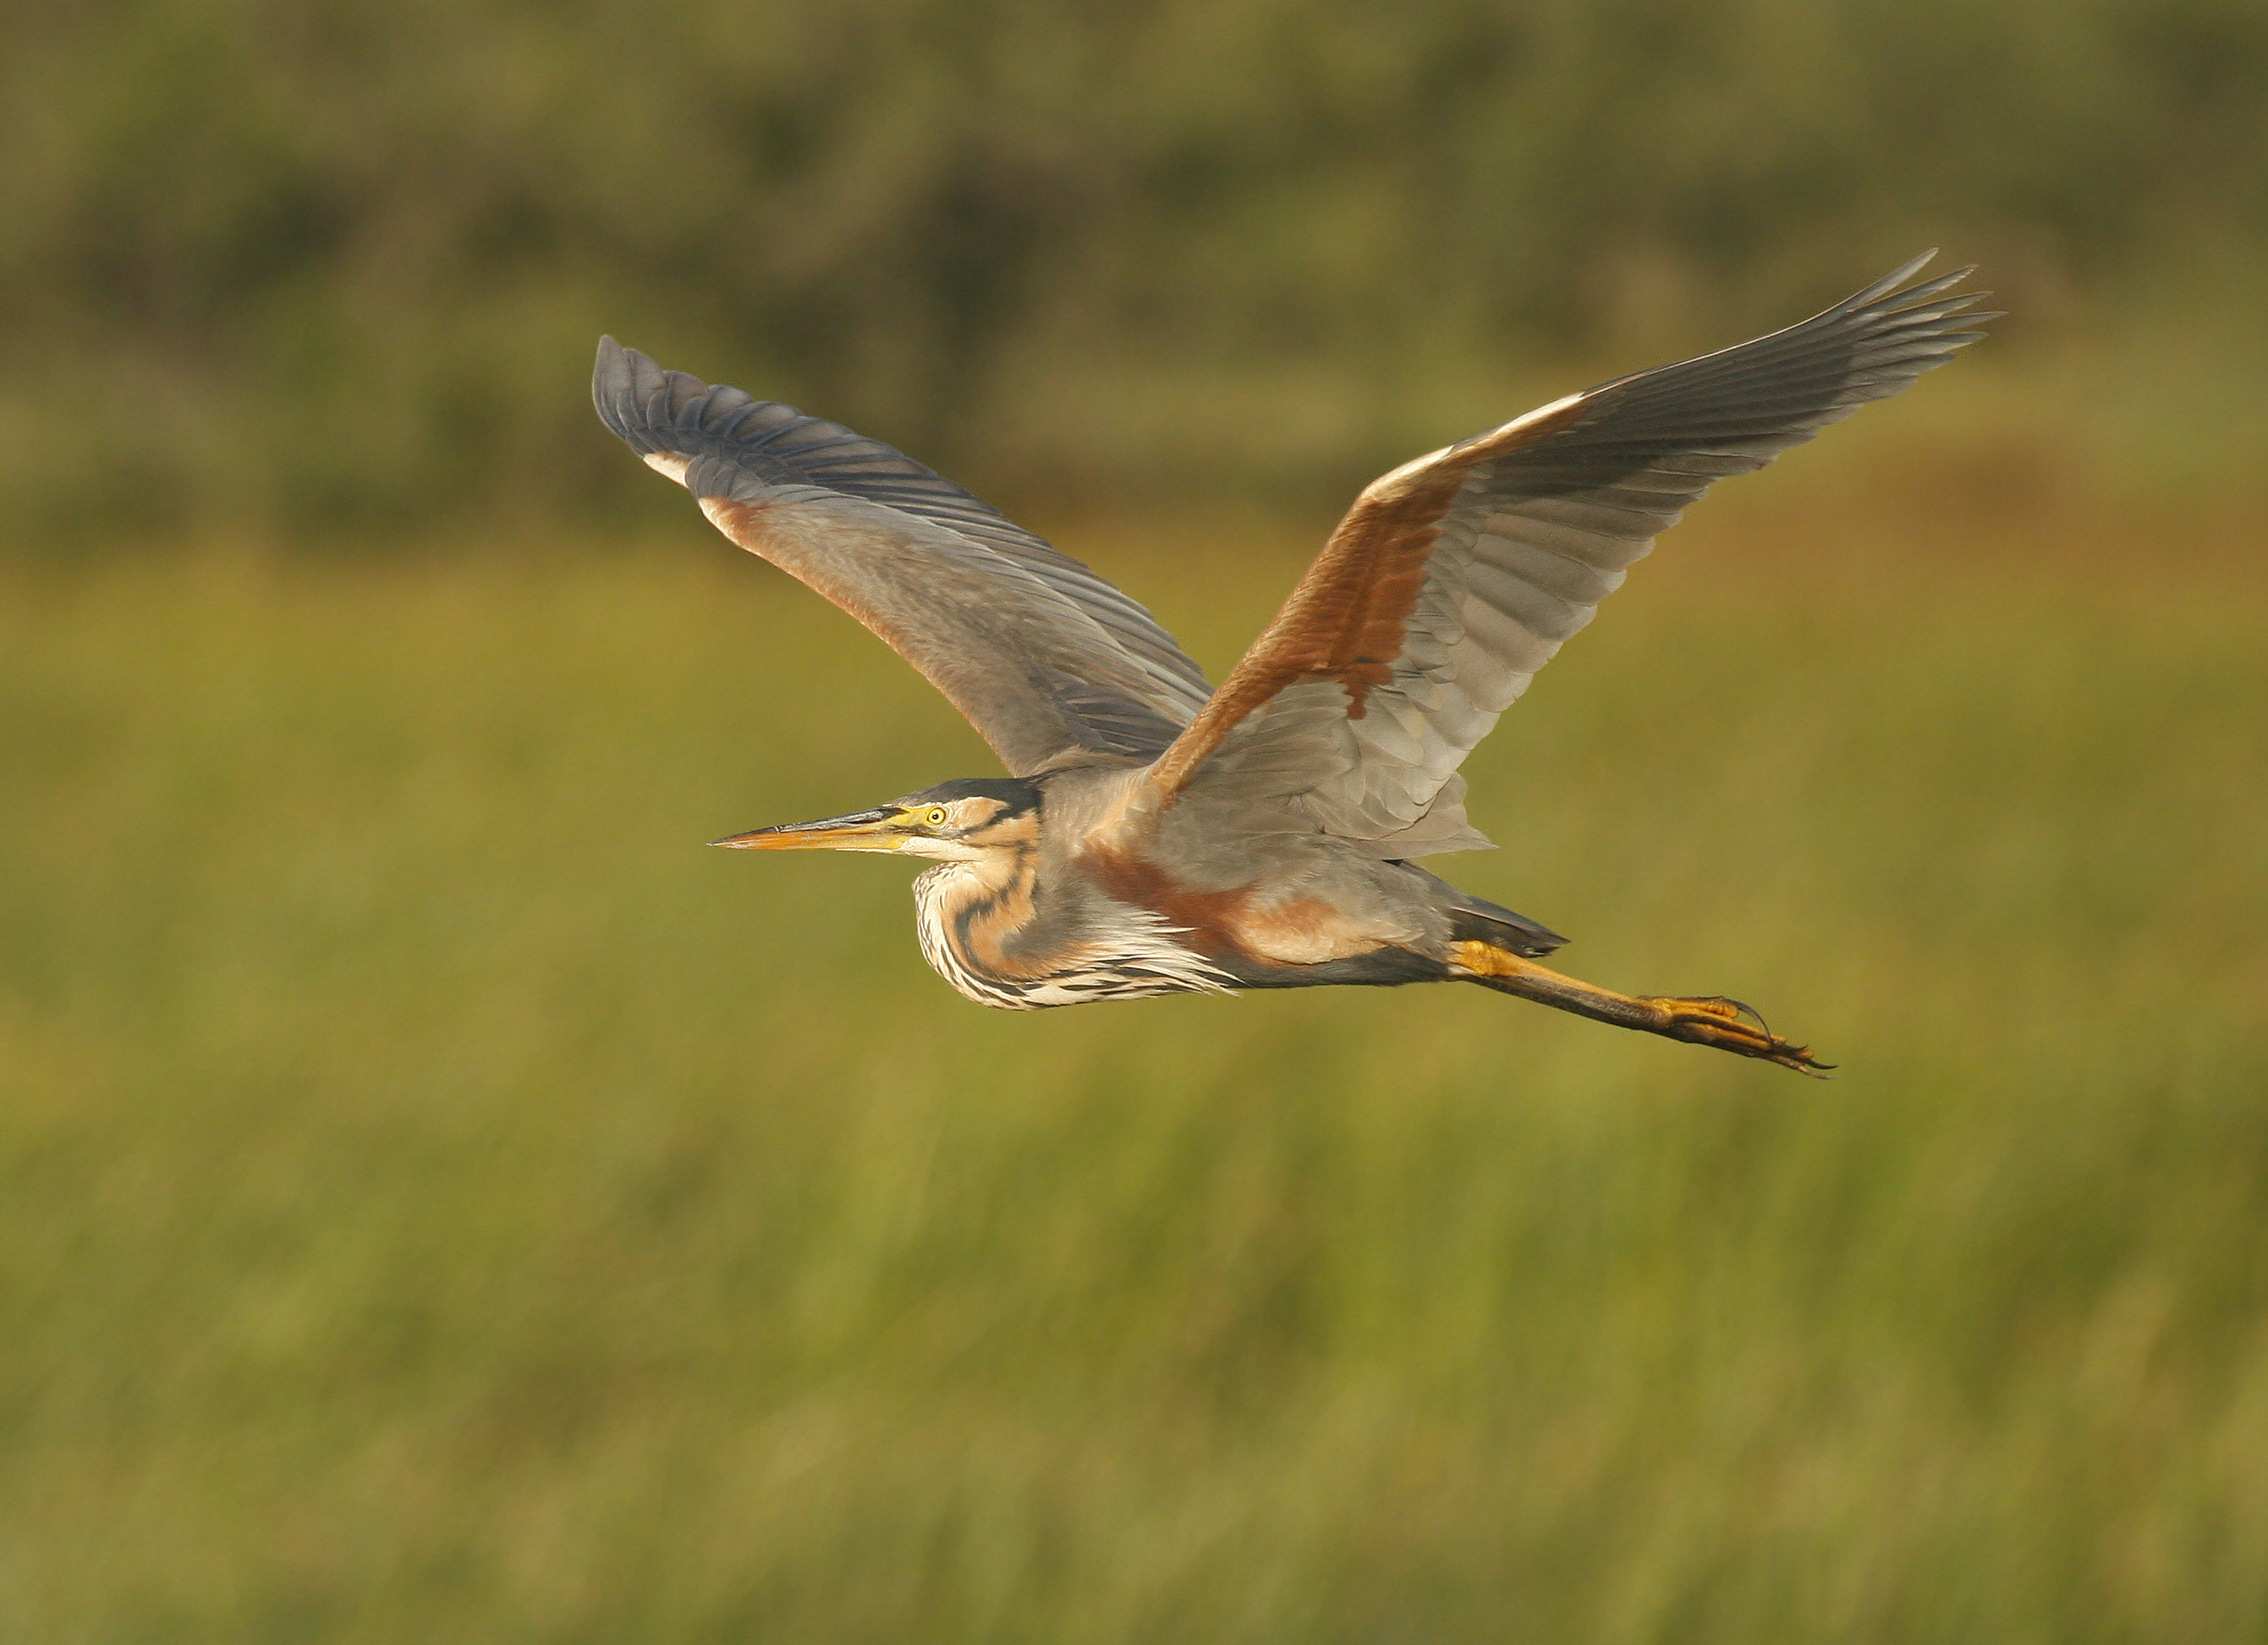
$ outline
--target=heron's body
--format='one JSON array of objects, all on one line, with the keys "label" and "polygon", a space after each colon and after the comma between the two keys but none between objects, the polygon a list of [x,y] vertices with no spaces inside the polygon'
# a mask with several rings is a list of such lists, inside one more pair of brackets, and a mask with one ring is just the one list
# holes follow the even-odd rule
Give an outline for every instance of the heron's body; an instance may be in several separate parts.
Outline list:
[{"label": "heron's body", "polygon": [[[1501,940],[1528,954],[1545,952],[1557,941],[1528,921],[1463,894],[1410,863],[1381,861],[1314,831],[1259,837],[1237,852],[1131,852],[1111,845],[1109,822],[1127,811],[1139,776],[1130,770],[1077,770],[1020,786],[995,783],[956,803],[998,809],[981,830],[987,846],[979,855],[941,861],[915,880],[917,926],[924,955],[958,990],[980,1003],[1014,1010],[1175,992],[1351,984],[1386,985],[1452,977],[1450,946],[1462,928],[1487,923]],[[1167,837],[1194,831],[1195,816],[1169,828]],[[950,785],[909,799],[913,804],[967,785]],[[1178,874],[1157,866],[1164,855],[1182,865]]]},{"label": "heron's body", "polygon": [[1460,891],[1410,859],[1488,844],[1465,820],[1457,763],[1665,527],[1716,477],[1750,469],[1975,340],[1954,277],[1899,290],[1918,262],[1807,322],[1733,350],[1605,384],[1404,466],[1366,490],[1285,606],[1218,690],[1141,606],[941,477],[850,430],[688,377],[603,342],[594,393],[602,417],[654,467],[688,488],[719,529],[836,602],[903,653],[976,724],[1014,775],[949,782],[868,811],[730,837],[736,848],[878,851],[932,859],[914,886],[922,952],[951,985],[978,1003],[1015,1010],[1183,992],[1468,980],[1580,1014],[1814,1072],[1822,1066],[1728,999],[1620,995],[1536,965],[1563,941],[1535,922]]}]

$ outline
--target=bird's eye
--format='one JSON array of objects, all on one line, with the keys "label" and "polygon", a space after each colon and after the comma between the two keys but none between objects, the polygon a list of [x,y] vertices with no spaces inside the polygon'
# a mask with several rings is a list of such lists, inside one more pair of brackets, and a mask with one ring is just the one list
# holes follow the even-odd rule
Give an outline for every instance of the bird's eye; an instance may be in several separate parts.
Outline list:
[{"label": "bird's eye", "polygon": [[927,827],[939,828],[946,824],[949,814],[944,807],[933,806],[924,808],[920,817],[921,822]]}]

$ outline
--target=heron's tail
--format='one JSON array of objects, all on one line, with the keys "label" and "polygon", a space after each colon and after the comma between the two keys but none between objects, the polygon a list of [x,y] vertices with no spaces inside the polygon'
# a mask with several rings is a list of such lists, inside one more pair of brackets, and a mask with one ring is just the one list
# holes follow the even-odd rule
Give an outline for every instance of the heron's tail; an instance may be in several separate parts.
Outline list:
[{"label": "heron's tail", "polygon": [[1565,945],[1567,940],[1531,918],[1458,890],[1450,911],[1454,941],[1477,941],[1529,959],[1545,955]]}]

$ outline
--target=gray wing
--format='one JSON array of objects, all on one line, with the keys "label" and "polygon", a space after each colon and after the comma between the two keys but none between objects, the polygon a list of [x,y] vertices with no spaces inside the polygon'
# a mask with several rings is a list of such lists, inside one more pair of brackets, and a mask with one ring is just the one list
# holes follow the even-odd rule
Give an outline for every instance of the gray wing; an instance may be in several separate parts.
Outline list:
[{"label": "gray wing", "polygon": [[1715,479],[1755,469],[1870,401],[1890,395],[1982,335],[1962,328],[1999,316],[1961,313],[1984,293],[1947,293],[1969,270],[1899,290],[1928,260],[1927,254],[1807,321],[1739,346],[1603,384],[1404,466],[1366,489],[1279,614],[1150,776],[1160,804],[1191,798],[1241,807],[1250,827],[1322,828],[1392,859],[1488,845],[1465,819],[1458,764],[1654,541]]},{"label": "gray wing", "polygon": [[1140,604],[949,481],[882,444],[789,407],[662,368],[607,337],[599,345],[593,396],[601,419],[653,468],[684,484],[727,537],[804,581],[884,638],[956,705],[1016,776],[1096,762],[1147,763],[1170,743],[1211,695],[1204,673]]}]

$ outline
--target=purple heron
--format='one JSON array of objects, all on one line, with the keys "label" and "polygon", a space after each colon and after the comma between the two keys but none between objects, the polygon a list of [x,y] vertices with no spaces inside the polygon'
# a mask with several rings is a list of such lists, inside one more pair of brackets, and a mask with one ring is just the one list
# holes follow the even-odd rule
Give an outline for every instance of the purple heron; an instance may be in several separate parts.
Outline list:
[{"label": "purple heron", "polygon": [[1802,323],[1731,348],[1603,383],[1403,465],[1363,491],[1275,617],[1217,690],[1146,609],[932,469],[837,424],[674,371],[602,339],[593,387],[600,417],[652,468],[684,485],[729,539],[800,579],[878,634],[942,692],[990,744],[1011,775],[948,781],[870,808],[717,840],[737,849],[887,852],[929,860],[913,887],[924,956],[974,1001],[1015,1010],[1191,991],[1466,981],[1605,1022],[1817,1073],[1826,1066],[1733,999],[1616,993],[1537,964],[1565,941],[1535,921],[1457,889],[1414,859],[1490,844],[1467,821],[1459,763],[1660,534],[1717,478],[1753,470],[1868,402],[1890,395],[1980,336],[1962,272],[1911,285],[1926,255]]}]

